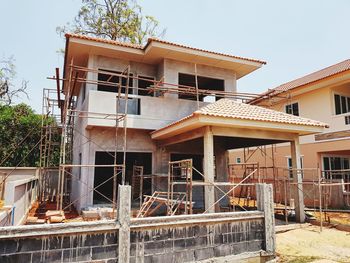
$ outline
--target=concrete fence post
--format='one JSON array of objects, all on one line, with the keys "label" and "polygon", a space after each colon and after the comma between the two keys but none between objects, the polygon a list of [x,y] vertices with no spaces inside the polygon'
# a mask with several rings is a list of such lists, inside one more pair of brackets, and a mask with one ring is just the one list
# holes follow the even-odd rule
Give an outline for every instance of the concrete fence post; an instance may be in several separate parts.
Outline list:
[{"label": "concrete fence post", "polygon": [[256,185],[257,202],[257,209],[264,212],[265,234],[265,242],[266,246],[265,248],[266,252],[271,253],[275,253],[276,242],[275,241],[275,222],[274,213],[273,192],[273,188],[271,184],[262,183]]},{"label": "concrete fence post", "polygon": [[130,259],[130,227],[131,205],[131,186],[127,185],[118,185],[118,201],[117,220],[119,224],[118,257],[118,262],[123,262],[128,263]]}]

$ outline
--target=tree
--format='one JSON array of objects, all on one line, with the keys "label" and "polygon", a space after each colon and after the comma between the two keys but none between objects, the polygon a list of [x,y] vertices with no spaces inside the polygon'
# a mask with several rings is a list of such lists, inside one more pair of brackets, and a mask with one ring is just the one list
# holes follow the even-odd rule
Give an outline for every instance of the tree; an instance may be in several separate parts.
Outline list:
[{"label": "tree", "polygon": [[[29,106],[23,103],[15,105],[8,105],[0,104],[0,166],[39,166],[40,156],[41,131],[42,127],[42,116],[38,114],[35,114],[34,110]],[[59,153],[59,149],[53,149],[51,166],[54,166],[58,164]],[[52,124],[54,127],[54,119],[49,118],[45,124]],[[60,136],[55,136],[51,139],[56,142],[60,141]]]},{"label": "tree", "polygon": [[147,15],[143,15],[141,7],[137,4],[135,0],[82,0],[82,6],[78,14],[75,18],[73,23],[62,27],[57,27],[57,32],[61,34],[69,32],[97,37],[125,42],[129,42],[135,44],[144,44],[149,37],[161,37],[165,34],[165,30],[159,30],[159,22],[154,17]]},{"label": "tree", "polygon": [[28,81],[23,80],[21,86],[18,88],[15,87],[14,83],[13,83],[16,76],[16,72],[14,62],[14,58],[12,57],[8,57],[10,58],[0,60],[0,101],[8,105],[10,105],[13,103],[13,99],[16,98],[20,97],[20,94],[22,94],[29,98],[27,92],[26,92]]}]

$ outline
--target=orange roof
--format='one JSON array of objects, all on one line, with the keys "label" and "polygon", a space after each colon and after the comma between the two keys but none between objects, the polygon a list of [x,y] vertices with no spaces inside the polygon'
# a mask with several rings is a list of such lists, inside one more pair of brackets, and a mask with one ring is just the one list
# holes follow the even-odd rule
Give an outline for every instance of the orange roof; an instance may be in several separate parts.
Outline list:
[{"label": "orange roof", "polygon": [[210,104],[194,112],[190,115],[168,125],[162,128],[157,130],[158,131],[174,125],[197,115],[219,117],[224,117],[233,119],[250,120],[255,121],[272,122],[277,123],[298,125],[305,126],[328,127],[328,124],[322,122],[293,115],[273,110],[258,106],[237,102],[233,100],[227,99],[221,99],[218,101]]},{"label": "orange roof", "polygon": [[248,58],[247,58],[216,52],[206,50],[192,47],[167,41],[162,40],[154,38],[149,38],[146,45],[142,46],[142,45],[133,44],[129,43],[99,38],[83,35],[70,33],[66,33],[65,35],[66,39],[68,39],[72,37],[87,40],[103,43],[132,48],[143,50],[145,50],[150,43],[155,42],[162,43],[164,44],[183,48],[202,52],[229,57],[237,59],[246,60],[246,61],[255,62],[262,64],[266,64],[266,62],[264,61]]},{"label": "orange roof", "polygon": [[[275,88],[261,94],[263,96],[268,94],[270,96],[275,96],[282,93],[314,82],[325,79],[348,70],[350,70],[350,58],[339,63],[330,66],[302,77],[289,82],[283,84]],[[252,103],[257,100],[261,99],[262,97],[257,98],[259,99],[254,99],[253,98]]]}]

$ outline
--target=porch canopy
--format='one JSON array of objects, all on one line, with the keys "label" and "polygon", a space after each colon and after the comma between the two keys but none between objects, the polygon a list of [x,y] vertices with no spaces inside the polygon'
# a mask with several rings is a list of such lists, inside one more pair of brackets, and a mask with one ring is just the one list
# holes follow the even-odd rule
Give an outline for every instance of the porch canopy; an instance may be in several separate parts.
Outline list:
[{"label": "porch canopy", "polygon": [[[231,149],[287,142],[291,142],[291,150],[292,164],[294,169],[301,169],[300,159],[299,136],[313,134],[323,132],[328,125],[321,122],[268,109],[262,107],[241,103],[228,99],[221,99],[204,107],[181,119],[151,133],[151,137],[158,142],[159,145],[166,146],[192,141],[197,141],[199,147],[202,146],[204,158],[203,166],[205,181],[210,183],[214,183],[214,154],[217,162],[221,162],[218,157],[227,150]],[[301,174],[298,172],[298,176],[294,176],[294,180],[298,183],[298,188],[294,197],[296,205],[296,217],[299,222],[303,222],[305,218],[304,209]],[[205,208],[211,212],[215,211],[212,205],[215,201],[214,187],[210,186],[205,186]],[[217,173],[226,173],[226,167],[219,167],[217,164]],[[214,144],[221,144],[215,146],[215,154],[214,151]]]}]

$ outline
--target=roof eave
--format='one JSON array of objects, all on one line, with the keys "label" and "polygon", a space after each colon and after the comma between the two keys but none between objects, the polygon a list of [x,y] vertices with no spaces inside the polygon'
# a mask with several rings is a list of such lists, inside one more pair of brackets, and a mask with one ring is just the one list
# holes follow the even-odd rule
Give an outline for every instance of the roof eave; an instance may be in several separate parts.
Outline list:
[{"label": "roof eave", "polygon": [[265,130],[272,131],[276,131],[282,133],[292,133],[300,136],[303,135],[308,135],[315,134],[323,132],[326,126],[305,125],[282,123],[278,122],[262,121],[251,120],[241,119],[236,119],[225,117],[212,116],[204,115],[194,114],[189,117],[183,120],[160,129],[153,132],[151,134],[152,139],[159,140],[165,139],[175,135],[180,134],[186,131],[205,126],[214,126],[234,128],[243,129],[254,129],[263,131]]}]

